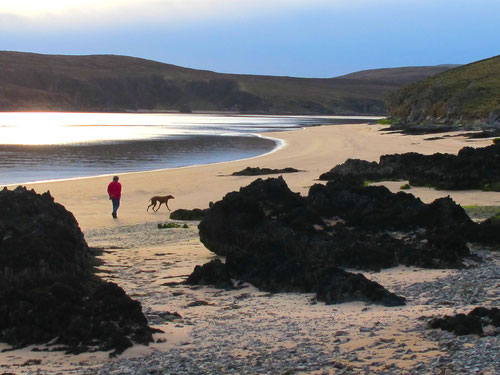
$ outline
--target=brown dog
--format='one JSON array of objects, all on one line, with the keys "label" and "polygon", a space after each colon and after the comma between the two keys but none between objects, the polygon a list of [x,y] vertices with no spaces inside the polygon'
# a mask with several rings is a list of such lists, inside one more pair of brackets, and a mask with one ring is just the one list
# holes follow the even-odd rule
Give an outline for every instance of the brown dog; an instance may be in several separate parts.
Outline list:
[{"label": "brown dog", "polygon": [[[171,195],[166,195],[168,196],[154,196],[151,198],[150,199],[151,204],[147,207],[147,212],[152,205],[152,210],[156,212],[160,208],[161,204],[163,204],[164,203],[169,211],[171,211],[168,205],[168,200],[172,199],[176,199]],[[159,204],[155,211],[155,209],[156,205],[159,201]]]}]

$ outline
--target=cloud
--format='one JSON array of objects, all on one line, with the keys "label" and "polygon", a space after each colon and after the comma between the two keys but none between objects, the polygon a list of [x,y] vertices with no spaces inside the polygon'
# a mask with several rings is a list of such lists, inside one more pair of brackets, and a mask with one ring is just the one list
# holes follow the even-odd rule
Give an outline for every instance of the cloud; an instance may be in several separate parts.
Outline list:
[{"label": "cloud", "polygon": [[[279,16],[288,12],[317,7],[343,7],[349,4],[356,4],[369,2],[369,0],[224,0],[70,0],[30,0],[4,1],[0,0],[0,17],[7,19],[12,16],[22,19],[22,27],[56,29],[77,28],[89,26],[116,26],[129,24],[158,23],[167,23],[163,26],[176,26],[200,22],[226,20],[231,21],[249,18]],[[18,22],[9,22],[1,24],[0,28],[13,28]]]}]

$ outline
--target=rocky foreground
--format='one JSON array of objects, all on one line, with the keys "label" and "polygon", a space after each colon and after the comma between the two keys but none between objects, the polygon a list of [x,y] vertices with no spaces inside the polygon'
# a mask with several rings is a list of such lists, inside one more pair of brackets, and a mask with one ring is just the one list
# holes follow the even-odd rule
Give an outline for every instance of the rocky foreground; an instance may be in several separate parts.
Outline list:
[{"label": "rocky foreground", "polygon": [[[155,343],[153,352],[133,358],[122,358],[94,367],[90,361],[67,373],[103,374],[381,374],[494,374],[500,371],[500,362],[497,354],[500,347],[500,336],[456,335],[450,332],[429,328],[429,322],[435,317],[470,311],[477,306],[498,306],[500,295],[498,280],[500,269],[500,254],[471,249],[478,262],[466,258],[467,268],[454,270],[428,270],[412,267],[399,267],[379,272],[364,272],[365,276],[384,285],[393,292],[407,299],[406,306],[390,307],[354,302],[338,305],[318,304],[312,294],[280,293],[272,294],[260,292],[247,284],[240,285],[239,289],[224,290],[207,287],[201,288],[184,284],[184,271],[211,258],[211,254],[199,244],[194,228],[158,230],[153,223],[141,225],[94,230],[86,233],[89,243],[110,248],[104,254],[106,274],[124,282],[125,288],[144,304],[146,316],[155,324],[166,324],[179,330],[188,329],[189,333],[173,348],[166,349]],[[166,323],[166,307],[182,316]],[[175,339],[166,335],[167,343]],[[126,248],[112,249],[115,244]]]},{"label": "rocky foreground", "polygon": [[102,278],[119,283],[129,294],[140,301],[147,320],[167,333],[155,335],[156,341],[130,359],[126,353],[112,360],[96,360],[82,354],[63,360],[52,359],[53,354],[42,356],[38,352],[3,365],[2,371],[16,373],[34,373],[39,369],[41,374],[291,374],[495,374],[500,368],[498,353],[500,336],[457,335],[438,329],[430,329],[428,324],[434,317],[466,313],[479,306],[498,307],[500,295],[498,276],[500,272],[499,252],[470,249],[476,261],[465,257],[467,268],[450,270],[397,267],[378,272],[362,271],[366,277],[383,285],[392,292],[407,299],[406,306],[389,307],[359,302],[331,305],[316,302],[312,293],[264,293],[245,283],[231,290],[186,285],[183,281],[196,264],[203,264],[214,257],[199,242],[198,230],[189,222],[189,228],[158,229],[156,221],[137,225],[119,226],[85,231],[85,237],[89,244],[103,249],[99,274]]},{"label": "rocky foreground", "polygon": [[48,192],[40,195],[21,187],[11,191],[5,188],[0,193],[0,340],[17,348],[33,344],[40,345],[51,342],[49,346],[38,350],[63,350],[69,353],[78,353],[97,350],[110,351],[110,355],[120,354],[135,343],[147,344],[152,341],[152,330],[142,312],[140,302],[133,300],[116,284],[104,281],[95,275],[94,267],[97,263],[87,244],[73,215],[61,205],[56,203]]}]

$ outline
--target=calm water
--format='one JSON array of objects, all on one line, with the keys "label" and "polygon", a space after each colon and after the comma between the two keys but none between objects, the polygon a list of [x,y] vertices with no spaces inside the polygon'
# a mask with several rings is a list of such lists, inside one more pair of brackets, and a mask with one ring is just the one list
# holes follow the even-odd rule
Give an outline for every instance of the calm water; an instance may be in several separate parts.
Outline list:
[{"label": "calm water", "polygon": [[352,123],[374,119],[370,117],[311,116],[254,116],[154,114],[38,113],[0,113],[0,185],[23,183],[27,182],[159,169],[211,163],[248,158],[272,151],[278,144],[274,141],[254,134],[272,131],[283,131],[321,124]]}]

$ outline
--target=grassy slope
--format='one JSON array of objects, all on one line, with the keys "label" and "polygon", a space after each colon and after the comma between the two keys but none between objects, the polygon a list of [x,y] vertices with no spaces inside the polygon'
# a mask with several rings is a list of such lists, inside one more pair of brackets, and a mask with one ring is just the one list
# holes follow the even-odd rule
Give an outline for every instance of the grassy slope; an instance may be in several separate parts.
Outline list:
[{"label": "grassy slope", "polygon": [[490,58],[452,69],[404,87],[389,97],[388,104],[390,115],[400,122],[410,124],[429,123],[466,124],[483,122],[500,125],[500,56]]},{"label": "grassy slope", "polygon": [[0,52],[0,110],[100,110],[104,111],[121,110],[177,110],[183,108],[195,110],[231,110],[247,112],[277,113],[281,112],[296,113],[381,114],[385,113],[384,97],[391,91],[410,81],[446,70],[445,66],[384,69],[360,72],[356,75],[327,79],[316,79],[247,75],[223,74],[208,71],[196,70],[132,57],[109,55],[79,56],[44,55],[15,52]]},{"label": "grassy slope", "polygon": [[[337,78],[379,81],[390,82],[398,84],[407,84],[425,79],[429,76],[428,71],[421,68],[423,67],[400,67],[402,68],[382,69],[374,69],[361,71],[345,75]],[[458,67],[460,65],[446,64],[426,68],[433,68],[435,74],[445,71],[452,68]]]}]

